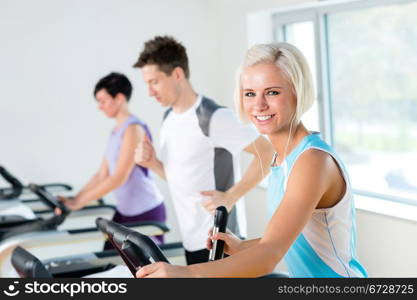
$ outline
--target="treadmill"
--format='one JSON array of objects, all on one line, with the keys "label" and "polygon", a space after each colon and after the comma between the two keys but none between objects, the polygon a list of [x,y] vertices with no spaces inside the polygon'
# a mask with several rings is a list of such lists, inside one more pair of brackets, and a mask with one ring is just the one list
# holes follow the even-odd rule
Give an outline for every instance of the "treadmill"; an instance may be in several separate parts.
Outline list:
[{"label": "treadmill", "polygon": [[45,278],[82,277],[86,276],[93,277],[95,273],[110,270],[116,266],[125,263],[134,277],[136,270],[141,266],[154,262],[160,261],[169,262],[167,256],[174,259],[183,255],[182,243],[170,243],[157,246],[155,242],[148,236],[119,224],[104,219],[98,218],[97,223],[98,228],[103,232],[115,247],[115,250],[111,250],[81,255],[65,257],[58,259],[51,259],[42,261],[28,251],[21,247],[16,247],[13,251],[11,258],[11,262],[13,267],[21,278]]},{"label": "treadmill", "polygon": [[[42,214],[48,212],[48,207],[43,204],[40,198],[33,194],[33,192],[29,186],[24,186],[20,180],[18,179],[2,166],[0,166],[0,176],[11,186],[6,188],[0,188],[0,204],[6,205],[7,204],[12,205],[15,203],[22,203],[29,206],[34,212],[38,214]],[[62,183],[50,183],[48,184],[38,185],[43,188],[50,193],[54,193],[58,192],[66,194],[72,190],[72,186]],[[91,204],[85,207],[96,207],[100,206],[105,205],[104,199],[98,199],[96,204]]]},{"label": "treadmill", "polygon": [[43,218],[27,219],[18,215],[6,215],[0,216],[0,242],[6,239],[23,233],[50,230],[55,230],[58,225],[62,224],[65,219],[70,212],[65,206],[64,204],[47,192],[44,187],[35,184],[31,184],[27,187],[37,195],[38,195],[42,202],[52,210],[59,208],[63,212],[59,215],[54,214],[49,218]]},{"label": "treadmill", "polygon": [[[7,275],[6,271],[9,269],[11,252],[16,246],[21,245],[31,249],[44,258],[56,257],[56,252],[63,256],[101,250],[103,246],[103,236],[94,225],[87,224],[88,227],[78,225],[78,228],[62,228],[64,221],[68,219],[74,223],[80,223],[80,218],[67,218],[68,216],[78,212],[71,212],[66,208],[64,204],[42,187],[30,183],[29,188],[43,201],[46,206],[50,208],[50,216],[44,218],[26,219],[19,216],[8,215],[0,217],[0,277]],[[170,230],[164,223],[158,222],[133,222],[125,225],[129,227],[136,228],[145,234],[154,235],[162,235]],[[89,221],[94,222],[88,208],[80,212],[87,215]],[[110,211],[112,216],[114,211],[113,207],[105,205],[99,209]],[[62,212],[59,216],[53,213],[56,208],[60,208]],[[69,245],[74,245],[74,248],[64,247]]]},{"label": "treadmill", "polygon": [[[76,274],[84,276],[88,274],[83,271],[87,264],[97,272],[107,270],[102,266],[110,264],[109,268],[123,263],[115,250],[102,250],[105,239],[105,236],[95,227],[86,228],[73,230],[32,232],[15,236],[0,243],[0,277],[14,277],[14,272],[11,265],[11,257],[15,248],[19,246],[31,252],[44,262],[52,271],[58,277],[77,277]],[[169,229],[164,223],[147,221],[148,222],[141,222],[125,224],[130,229],[149,236],[155,236],[168,233]],[[167,249],[181,247],[181,243],[163,245]],[[183,255],[183,251],[177,251],[178,255]]]},{"label": "treadmill", "polygon": [[[38,196],[39,200],[47,209],[35,213],[35,218],[28,218],[15,214],[0,215],[0,241],[18,234],[36,231],[63,229],[67,227],[74,229],[85,223],[93,222],[92,217],[103,216],[108,216],[112,217],[115,211],[115,207],[110,205],[91,206],[79,211],[71,212],[67,209],[65,205],[43,187],[35,184],[30,184],[28,187],[34,194]],[[8,208],[9,204],[12,209],[17,204],[6,202],[6,203],[0,203],[0,211]],[[63,212],[59,216],[55,214],[55,209],[58,208]],[[88,218],[83,222],[82,217]],[[63,224],[66,219],[67,223]],[[71,214],[72,218],[68,218]]]},{"label": "treadmill", "polygon": [[[57,188],[66,191],[72,190],[71,186],[59,183],[54,183],[43,185],[35,185],[38,187],[35,191],[31,187],[32,185],[25,186],[14,176],[8,171],[4,167],[0,166],[0,174],[12,187],[0,189],[0,227],[3,227],[2,223],[12,219],[22,220],[26,218],[16,215],[14,217],[1,215],[2,211],[17,209],[19,206],[28,215],[33,219],[49,219],[53,217],[54,213],[46,198],[53,198],[59,201],[52,193]],[[88,205],[80,210],[74,211],[65,219],[65,223],[60,224],[59,229],[63,229],[76,228],[85,223],[90,223],[89,226],[94,226],[94,219],[99,216],[111,218],[116,211],[116,206],[105,204],[103,199],[98,199],[98,204]],[[26,194],[32,198],[21,199],[22,192],[27,190]],[[42,192],[37,191],[41,188]]]}]

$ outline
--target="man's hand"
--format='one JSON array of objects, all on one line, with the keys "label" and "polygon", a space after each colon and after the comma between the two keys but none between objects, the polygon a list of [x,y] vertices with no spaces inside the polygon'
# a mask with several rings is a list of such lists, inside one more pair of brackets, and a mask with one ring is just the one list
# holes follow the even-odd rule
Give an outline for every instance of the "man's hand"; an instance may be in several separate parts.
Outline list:
[{"label": "man's hand", "polygon": [[152,144],[147,135],[145,133],[144,137],[139,143],[135,151],[135,163],[145,168],[147,168],[151,169],[156,163],[157,162],[156,153]]},{"label": "man's hand", "polygon": [[207,191],[203,191],[199,193],[202,195],[207,197],[206,198],[202,203],[202,205],[209,213],[214,214],[215,211],[217,207],[221,206],[225,206],[228,211],[229,212],[230,212],[236,200],[236,199],[226,192],[223,192],[215,190],[211,190]]}]

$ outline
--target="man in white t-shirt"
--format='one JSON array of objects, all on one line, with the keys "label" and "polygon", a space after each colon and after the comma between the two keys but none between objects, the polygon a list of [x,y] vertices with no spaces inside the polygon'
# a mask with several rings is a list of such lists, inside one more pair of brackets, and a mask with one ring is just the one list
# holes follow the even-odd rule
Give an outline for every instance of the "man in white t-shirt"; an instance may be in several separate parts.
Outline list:
[{"label": "man in white t-shirt", "polygon": [[[213,213],[216,207],[224,204],[230,213],[228,227],[231,231],[243,237],[247,236],[243,202],[238,200],[258,183],[269,171],[269,166],[273,153],[270,143],[250,125],[242,124],[231,110],[218,104],[205,96],[199,95],[194,91],[189,80],[188,58],[184,47],[173,38],[165,36],[155,38],[147,42],[134,67],[141,68],[144,81],[148,86],[150,96],[154,97],[162,106],[170,108],[165,112],[160,133],[160,159],[158,159],[150,141],[146,138],[140,142],[136,151],[135,163],[152,170],[167,181],[179,224],[186,256],[187,264],[199,263],[208,261],[208,251],[205,246],[208,232],[213,225]],[[239,175],[239,154],[243,150],[255,156],[241,179]]]}]

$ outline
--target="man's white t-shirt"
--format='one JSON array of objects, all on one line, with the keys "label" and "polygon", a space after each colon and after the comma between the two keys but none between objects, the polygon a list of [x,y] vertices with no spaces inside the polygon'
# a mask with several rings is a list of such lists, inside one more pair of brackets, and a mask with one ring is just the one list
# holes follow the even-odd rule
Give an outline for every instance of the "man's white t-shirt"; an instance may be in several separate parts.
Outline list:
[{"label": "man's white t-shirt", "polygon": [[[222,185],[221,181],[231,179],[235,182],[239,181],[239,166],[238,155],[244,148],[252,143],[260,134],[251,125],[241,123],[230,109],[218,106],[212,100],[199,96],[195,104],[186,111],[180,114],[170,111],[163,122],[160,133],[160,158],[163,163],[168,184],[179,224],[184,247],[187,251],[196,251],[206,248],[206,241],[209,229],[213,226],[213,216],[208,213],[201,204],[206,198],[199,193],[202,191],[213,190]],[[241,198],[236,205],[236,215],[240,236],[246,236],[246,221],[244,213],[244,204]],[[208,127],[203,130],[202,119],[207,118],[205,106],[201,103],[217,106],[209,116]],[[224,167],[229,165],[231,166],[230,170]],[[231,176],[226,174],[230,171]]]}]

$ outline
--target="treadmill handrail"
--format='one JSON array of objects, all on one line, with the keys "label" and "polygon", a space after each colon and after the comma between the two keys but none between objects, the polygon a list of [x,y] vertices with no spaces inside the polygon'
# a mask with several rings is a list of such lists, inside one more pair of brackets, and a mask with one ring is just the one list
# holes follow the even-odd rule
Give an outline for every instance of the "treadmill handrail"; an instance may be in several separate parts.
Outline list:
[{"label": "treadmill handrail", "polygon": [[[46,189],[47,190],[50,188],[62,188],[62,191],[72,191],[73,189],[71,185],[63,183],[48,183],[46,184],[38,184],[38,186],[39,186]],[[33,192],[30,190],[29,185],[27,186],[23,186],[23,193]],[[50,192],[49,190],[48,192]]]},{"label": "treadmill handrail", "polygon": [[[101,262],[105,266],[109,265],[109,261],[115,262],[113,258],[121,256],[115,249],[95,252],[80,253],[80,254],[65,256],[39,260],[33,253],[29,252],[27,247],[23,248],[18,246],[12,251],[11,260],[11,264],[17,272],[21,278],[41,278],[56,277],[57,274],[59,278],[63,277],[61,273],[56,274],[55,271],[60,270],[62,271],[62,262],[65,262],[65,265],[69,265],[72,261],[81,268],[86,266],[92,268],[99,266]],[[161,249],[175,249],[177,250],[182,249],[182,242],[175,242],[161,245]],[[136,245],[129,241],[124,241],[124,248],[129,247],[134,248],[134,252],[142,252]],[[137,265],[141,263],[141,261],[133,262],[128,262],[133,265]],[[136,270],[131,270],[133,276],[136,272]],[[77,268],[70,270],[70,273],[77,269]],[[77,272],[83,269],[79,269]]]},{"label": "treadmill handrail", "polygon": [[[32,191],[29,186],[24,186],[20,180],[19,180],[6,169],[2,166],[0,166],[0,175],[12,186],[5,188],[0,188],[0,200],[16,199],[24,192]],[[48,183],[46,184],[40,184],[39,186],[45,189],[53,188],[57,188],[57,187],[61,188],[66,191],[71,191],[73,186],[63,183]]]},{"label": "treadmill handrail", "polygon": [[12,265],[15,269],[21,278],[51,278],[53,277],[40,260],[32,254],[23,248],[19,246],[14,249],[12,253],[11,260]]},{"label": "treadmill handrail", "polygon": [[1,188],[0,191],[0,199],[4,200],[13,199],[14,199],[20,196],[23,191],[24,187],[22,183],[15,177],[2,166],[0,166],[0,174],[10,185],[11,183],[11,187],[7,188]]},{"label": "treadmill handrail", "polygon": [[65,219],[64,215],[55,215],[48,219],[38,219],[28,220],[22,221],[22,223],[18,225],[12,226],[8,231],[3,233],[0,240],[5,240],[11,237],[15,236],[29,232],[39,232],[53,230],[57,228],[61,224],[62,224]]},{"label": "treadmill handrail", "polygon": [[[147,225],[150,226],[154,226],[160,229],[163,233],[169,232],[170,228],[165,223],[158,221],[147,221],[131,222],[125,223],[122,225],[106,219],[102,218],[98,218],[97,217],[96,222],[98,229],[102,231],[102,232],[107,231],[105,228],[109,223],[110,222],[114,224],[112,225],[130,227],[143,226]],[[101,226],[103,229],[99,228]],[[103,224],[101,225],[100,225],[98,224]]]},{"label": "treadmill handrail", "polygon": [[[86,206],[76,212],[85,211],[100,209],[104,209],[108,208],[113,210],[116,211],[116,207],[114,205],[106,204],[99,204],[95,205],[92,205]],[[45,210],[45,209],[43,210],[37,210],[33,212],[37,215],[39,215],[49,213],[50,213],[50,210]]]},{"label": "treadmill handrail", "polygon": [[154,260],[156,262],[162,261],[163,262],[169,263],[168,259],[164,255],[161,250],[151,238],[138,232],[137,232],[130,230],[131,232],[126,238],[126,240],[131,242],[147,252]]},{"label": "treadmill handrail", "polygon": [[35,184],[30,184],[29,188],[41,198],[44,203],[53,209],[58,208],[61,210],[61,214],[59,215],[54,214],[51,218],[45,219],[40,218],[28,221],[22,221],[22,225],[14,225],[6,232],[1,232],[0,240],[4,240],[13,236],[29,232],[44,231],[56,229],[60,225],[63,223],[70,212],[70,210],[66,208],[64,204],[51,194],[41,187]]},{"label": "treadmill handrail", "polygon": [[66,215],[70,212],[66,206],[54,196],[49,192],[47,191],[41,186],[32,183],[28,185],[29,189],[37,195],[38,195],[43,202],[52,209],[58,208],[62,211],[62,215]]},{"label": "treadmill handrail", "polygon": [[[127,226],[128,228],[133,227],[139,227],[152,226],[157,228],[161,230],[161,234],[163,234],[169,232],[169,227],[165,224],[161,222],[157,221],[143,221],[139,222],[132,222],[124,224],[126,228]],[[99,230],[104,233],[106,233],[106,232],[102,230],[97,226],[98,227],[94,227],[79,229],[68,230],[68,232],[72,233],[73,234],[85,232],[95,231]],[[107,221],[109,220],[107,220],[102,218],[98,218],[97,217],[96,222],[97,224],[97,219],[101,219]],[[133,231],[132,229],[129,230]]]},{"label": "treadmill handrail", "polygon": [[58,187],[62,188],[67,191],[71,191],[73,189],[72,186],[64,183],[49,183],[47,184],[41,184],[40,186],[46,189],[50,188],[54,188]]},{"label": "treadmill handrail", "polygon": [[116,238],[120,244],[125,241],[129,241],[137,246],[151,257],[156,261],[161,261],[169,263],[167,259],[160,249],[151,238],[140,233],[132,230],[120,224],[101,218],[97,218],[96,223],[99,229],[110,236],[110,238]]}]

